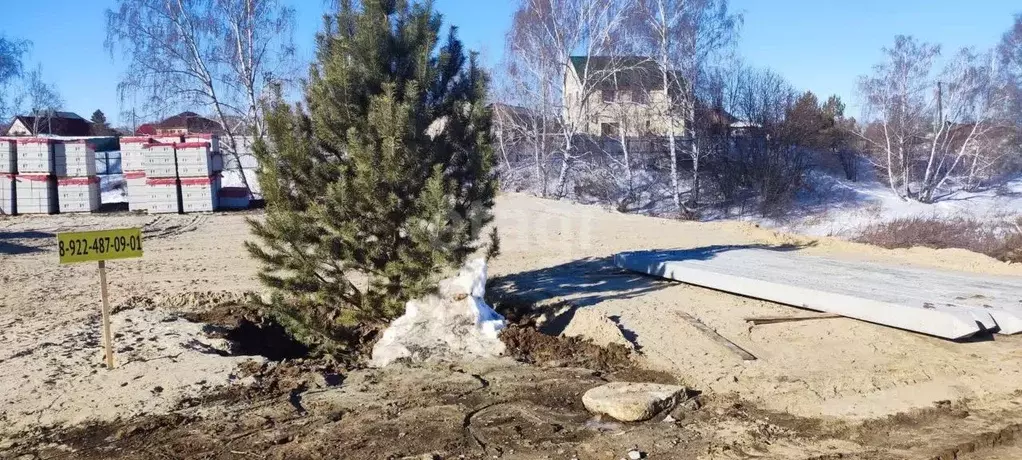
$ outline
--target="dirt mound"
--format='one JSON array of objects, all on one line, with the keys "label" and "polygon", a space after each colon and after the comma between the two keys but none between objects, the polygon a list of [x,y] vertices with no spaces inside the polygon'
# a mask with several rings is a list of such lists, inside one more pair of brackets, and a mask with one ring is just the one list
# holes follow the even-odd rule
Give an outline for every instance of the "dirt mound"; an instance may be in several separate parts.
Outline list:
[{"label": "dirt mound", "polygon": [[279,323],[265,316],[256,309],[239,301],[233,297],[216,297],[212,300],[200,298],[199,304],[208,306],[201,310],[185,314],[184,318],[193,322],[209,324],[205,329],[211,336],[224,338],[235,344],[232,354],[248,356],[262,356],[274,361],[289,359],[303,358],[310,355],[311,349],[294,339]]},{"label": "dirt mound", "polygon": [[554,337],[541,333],[535,329],[513,325],[502,331],[500,338],[508,346],[508,354],[523,362],[551,367],[579,367],[608,372],[612,372],[634,367],[629,358],[631,351],[627,348],[618,344],[603,347],[593,344],[591,340],[578,337]]},{"label": "dirt mound", "polygon": [[507,354],[519,361],[546,367],[561,367],[590,369],[605,375],[608,380],[620,380],[674,384],[681,382],[671,374],[646,368],[636,362],[630,348],[619,344],[597,345],[592,340],[578,336],[571,337],[547,335],[533,328],[525,326],[512,325],[501,332],[500,338],[507,346]]}]

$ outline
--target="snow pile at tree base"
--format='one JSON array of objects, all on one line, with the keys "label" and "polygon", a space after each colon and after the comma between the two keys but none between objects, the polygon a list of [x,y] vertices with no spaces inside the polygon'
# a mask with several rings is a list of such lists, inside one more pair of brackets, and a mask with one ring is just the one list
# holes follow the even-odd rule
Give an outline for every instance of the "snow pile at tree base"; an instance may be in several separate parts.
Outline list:
[{"label": "snow pile at tree base", "polygon": [[405,314],[392,322],[374,347],[370,364],[376,367],[382,367],[400,359],[406,359],[414,362],[437,361],[461,361],[476,358],[497,357],[505,351],[505,345],[498,338],[499,331],[505,327],[505,319],[485,303],[486,261],[480,258],[468,262],[454,277],[440,281],[438,293],[407,302]]}]

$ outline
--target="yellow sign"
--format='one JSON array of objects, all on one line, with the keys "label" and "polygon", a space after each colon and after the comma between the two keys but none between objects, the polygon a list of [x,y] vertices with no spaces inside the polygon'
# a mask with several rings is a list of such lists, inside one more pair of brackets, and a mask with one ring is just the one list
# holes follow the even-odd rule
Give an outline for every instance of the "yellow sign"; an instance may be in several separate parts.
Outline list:
[{"label": "yellow sign", "polygon": [[137,258],[143,256],[141,232],[140,228],[119,229],[81,232],[60,233],[57,235],[60,260],[62,264],[130,258]]}]

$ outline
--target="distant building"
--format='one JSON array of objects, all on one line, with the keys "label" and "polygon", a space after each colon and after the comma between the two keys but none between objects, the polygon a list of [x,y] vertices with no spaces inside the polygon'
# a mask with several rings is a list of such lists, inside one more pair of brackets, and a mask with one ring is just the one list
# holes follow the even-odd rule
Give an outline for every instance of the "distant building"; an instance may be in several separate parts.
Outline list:
[{"label": "distant building", "polygon": [[137,136],[155,136],[157,133],[154,124],[146,123],[139,126],[134,134]]},{"label": "distant building", "polygon": [[145,124],[139,127],[137,134],[142,135],[154,135],[158,136],[173,135],[206,134],[223,134],[224,130],[218,122],[201,116],[193,112],[182,112],[157,123],[149,124]]},{"label": "distant building", "polygon": [[5,131],[7,136],[92,136],[92,123],[72,112],[63,112],[59,111],[49,113],[38,113],[31,116],[16,116]]},{"label": "distant building", "polygon": [[[622,133],[628,137],[658,137],[667,135],[670,127],[668,114],[686,109],[689,98],[687,94],[680,94],[684,86],[676,72],[669,72],[671,91],[679,92],[668,97],[664,90],[663,77],[657,65],[647,58],[635,56],[602,56],[584,57],[576,56],[571,58],[564,84],[564,120],[575,123],[583,133],[594,136],[615,137]],[[683,136],[691,118],[690,113],[676,122],[674,129],[676,135]],[[671,102],[679,107],[668,107]]]}]

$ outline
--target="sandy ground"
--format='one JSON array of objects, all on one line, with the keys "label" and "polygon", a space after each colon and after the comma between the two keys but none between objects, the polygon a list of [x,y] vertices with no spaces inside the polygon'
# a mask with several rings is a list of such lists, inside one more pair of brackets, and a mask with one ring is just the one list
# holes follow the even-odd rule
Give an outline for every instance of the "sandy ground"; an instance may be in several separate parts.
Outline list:
[{"label": "sandy ground", "polygon": [[[209,291],[222,291],[224,286],[237,293],[256,288],[252,267],[239,243],[248,231],[241,216],[100,216],[24,216],[0,220],[0,336],[0,425],[11,429],[115,419],[141,414],[167,412],[182,399],[239,380],[234,370],[239,362],[258,358],[220,356],[229,351],[230,343],[204,334],[203,326],[177,317],[193,308],[208,307],[224,299],[200,294]],[[116,370],[105,370],[100,335],[100,303],[98,274],[96,264],[59,265],[54,245],[56,232],[142,226],[146,258],[108,262],[109,297],[115,313],[112,317]],[[152,307],[156,304],[174,306],[173,310]]]},{"label": "sandy ground", "polygon": [[[1017,392],[1022,392],[1022,337],[997,337],[965,343],[955,343],[846,319],[833,319],[748,327],[742,317],[799,313],[787,307],[625,273],[613,268],[608,258],[619,251],[660,248],[692,248],[716,245],[803,245],[806,253],[837,258],[1015,276],[1022,275],[1022,267],[1004,264],[984,256],[958,250],[887,250],[830,239],[806,239],[738,223],[689,223],[608,212],[597,208],[510,194],[498,199],[496,224],[501,228],[503,254],[489,267],[495,294],[535,300],[554,309],[545,326],[551,331],[592,336],[597,342],[631,343],[646,364],[669,372],[706,394],[733,395],[766,410],[825,420],[863,420],[932,407],[938,401],[967,401],[975,411],[1017,411]],[[200,328],[177,317],[174,311],[208,307],[219,300],[186,293],[258,291],[254,264],[241,245],[248,236],[245,214],[154,216],[148,215],[0,217],[0,401],[0,425],[25,426],[123,418],[172,410],[177,400],[209,387],[243,383],[230,369],[245,358],[219,356],[224,344],[209,338]],[[112,372],[102,371],[98,335],[99,300],[96,269],[92,264],[58,266],[53,242],[56,232],[142,225],[145,232],[145,258],[108,263],[112,303],[122,309],[114,317],[120,367]],[[678,318],[676,312],[686,312],[760,358],[745,362]]]},{"label": "sandy ground", "polygon": [[[554,323],[568,332],[602,336],[607,319],[614,321],[652,365],[675,373],[695,386],[717,392],[735,392],[768,408],[805,416],[871,418],[930,405],[939,400],[980,399],[999,405],[1015,401],[1014,391],[1022,389],[1022,337],[997,336],[968,343],[955,343],[848,319],[833,319],[749,327],[743,317],[801,313],[792,308],[676,283],[667,283],[615,270],[607,258],[625,250],[792,244],[805,245],[804,253],[843,259],[1004,275],[1022,275],[1022,265],[1009,265],[968,251],[927,249],[889,250],[827,238],[807,239],[737,223],[690,223],[605,212],[597,208],[516,196],[503,198],[498,207],[498,223],[504,236],[504,254],[494,263],[493,274],[509,274],[502,281],[505,290],[540,298],[561,298],[572,304]],[[759,358],[755,361],[744,361],[677,317],[678,311],[688,313]]]}]

